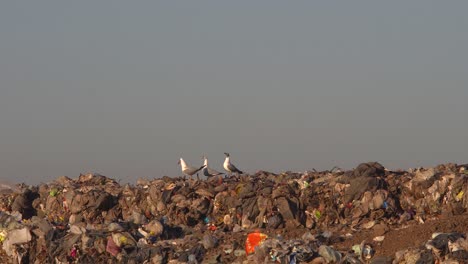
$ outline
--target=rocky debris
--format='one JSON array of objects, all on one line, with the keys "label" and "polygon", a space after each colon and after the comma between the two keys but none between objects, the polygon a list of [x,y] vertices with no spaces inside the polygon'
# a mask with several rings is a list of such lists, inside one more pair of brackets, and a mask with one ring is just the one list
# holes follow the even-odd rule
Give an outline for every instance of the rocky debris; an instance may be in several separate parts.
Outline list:
[{"label": "rocky debris", "polygon": [[[404,171],[389,171],[377,162],[360,164],[356,169],[343,172],[339,170],[298,173],[288,172],[277,174],[261,171],[254,174],[223,178],[217,177],[206,180],[189,180],[167,177],[151,180],[138,180],[136,185],[122,185],[107,177],[96,174],[81,175],[76,179],[61,177],[50,183],[33,186],[20,185],[0,193],[0,263],[236,263],[468,263],[467,221],[460,230],[434,230],[419,244],[389,252],[382,247],[394,238],[393,232],[453,217],[468,219],[468,171],[464,165],[446,164],[431,168],[421,168]],[[402,231],[406,234],[398,239],[412,240],[411,232]],[[369,236],[358,241],[364,233]]]}]

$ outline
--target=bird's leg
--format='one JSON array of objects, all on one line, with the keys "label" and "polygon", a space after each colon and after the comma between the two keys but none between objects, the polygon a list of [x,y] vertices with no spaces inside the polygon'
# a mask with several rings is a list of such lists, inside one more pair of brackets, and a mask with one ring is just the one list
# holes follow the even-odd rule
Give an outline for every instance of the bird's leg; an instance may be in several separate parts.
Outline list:
[{"label": "bird's leg", "polygon": [[198,171],[196,175],[197,175],[197,180],[200,180]]}]

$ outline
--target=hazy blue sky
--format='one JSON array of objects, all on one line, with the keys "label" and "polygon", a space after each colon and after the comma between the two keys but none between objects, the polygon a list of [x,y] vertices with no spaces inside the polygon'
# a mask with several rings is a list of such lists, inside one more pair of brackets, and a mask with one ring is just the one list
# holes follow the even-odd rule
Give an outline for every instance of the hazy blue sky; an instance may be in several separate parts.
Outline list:
[{"label": "hazy blue sky", "polygon": [[203,154],[207,155],[213,168],[221,170],[225,152],[230,152],[235,165],[248,173],[262,169],[277,172],[288,170],[330,169],[334,165],[349,169],[361,162],[375,160],[392,169],[434,165],[447,162],[468,163],[468,1],[117,1],[1,1],[0,6],[0,178],[7,181],[47,182],[61,175],[76,177],[81,173],[95,172],[126,181],[170,175],[179,175],[178,158],[183,157],[190,164],[199,165]]}]

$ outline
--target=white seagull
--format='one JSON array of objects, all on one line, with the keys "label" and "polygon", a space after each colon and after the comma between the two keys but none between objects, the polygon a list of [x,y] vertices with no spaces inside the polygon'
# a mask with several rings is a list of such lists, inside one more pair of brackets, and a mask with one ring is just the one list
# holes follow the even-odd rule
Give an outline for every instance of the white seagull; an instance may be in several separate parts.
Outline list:
[{"label": "white seagull", "polygon": [[243,172],[236,168],[230,161],[230,157],[229,153],[224,153],[226,156],[226,158],[223,165],[224,169],[228,172],[232,173],[243,174]]},{"label": "white seagull", "polygon": [[206,166],[202,166],[198,168],[197,168],[190,166],[188,166],[186,162],[181,158],[180,158],[179,162],[177,163],[181,165],[181,169],[184,176],[185,178],[185,175],[189,175],[191,179],[194,174],[197,174],[197,179],[199,179],[199,177],[198,172]]},{"label": "white seagull", "polygon": [[208,167],[208,159],[204,156],[203,155],[204,163],[204,167],[202,171],[205,176],[209,178],[215,176],[223,175],[224,173],[217,171]]}]

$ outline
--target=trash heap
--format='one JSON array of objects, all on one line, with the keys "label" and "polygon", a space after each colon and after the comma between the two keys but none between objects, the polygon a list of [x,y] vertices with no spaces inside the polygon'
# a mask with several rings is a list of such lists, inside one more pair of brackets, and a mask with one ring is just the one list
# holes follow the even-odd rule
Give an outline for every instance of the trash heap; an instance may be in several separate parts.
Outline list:
[{"label": "trash heap", "polygon": [[[431,168],[421,168],[404,171],[387,171],[379,162],[362,163],[355,170],[343,171],[337,169],[300,173],[286,172],[277,174],[261,171],[254,174],[228,177],[215,177],[205,180],[190,180],[166,177],[150,180],[138,180],[135,185],[121,185],[114,180],[98,174],[81,175],[75,179],[61,177],[50,183],[33,186],[21,184],[7,191],[0,192],[0,263],[289,263],[468,263],[468,170],[466,165],[446,164]],[[411,239],[410,228],[443,217],[459,216],[467,220],[464,230],[441,230],[426,237],[423,243],[385,255],[379,254],[379,245],[385,242],[387,232],[408,228],[407,239]],[[364,232],[372,231],[372,238],[344,246]]]}]

